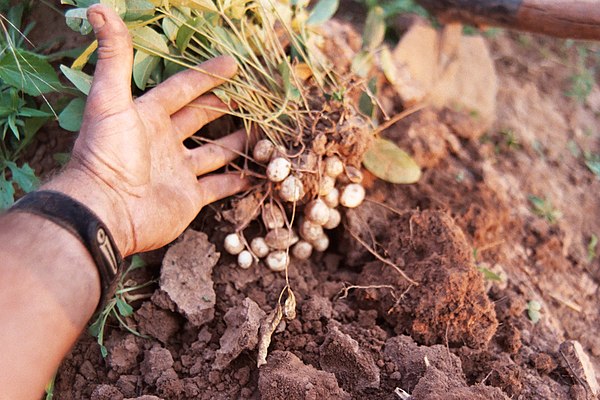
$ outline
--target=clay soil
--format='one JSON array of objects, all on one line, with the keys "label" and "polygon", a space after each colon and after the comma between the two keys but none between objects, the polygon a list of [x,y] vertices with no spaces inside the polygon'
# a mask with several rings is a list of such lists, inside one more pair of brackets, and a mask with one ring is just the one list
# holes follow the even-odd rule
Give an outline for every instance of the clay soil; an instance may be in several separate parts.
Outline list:
[{"label": "clay soil", "polygon": [[[421,182],[406,187],[369,179],[368,202],[345,215],[344,226],[333,233],[331,249],[304,262],[293,261],[290,267],[290,282],[298,302],[298,317],[280,325],[273,337],[266,366],[256,368],[258,323],[273,308],[285,283],[283,276],[260,265],[241,271],[220,246],[229,226],[222,218],[223,204],[207,207],[182,237],[168,248],[144,256],[149,266],[131,278],[140,283],[152,278],[158,281],[147,293],[147,298],[133,303],[135,312],[128,322],[145,337],[134,336],[111,320],[106,332],[107,359],[102,357],[95,339],[84,333],[58,371],[54,396],[58,399],[357,399],[401,399],[404,391],[416,399],[594,399],[594,385],[575,363],[582,358],[568,353],[577,341],[595,369],[600,373],[600,320],[598,312],[599,258],[587,253],[592,234],[600,235],[600,181],[584,164],[583,152],[600,153],[600,90],[596,84],[584,103],[565,95],[577,67],[575,47],[561,41],[530,35],[501,32],[488,39],[499,78],[497,123],[483,135],[475,134],[471,117],[453,110],[420,110],[382,133],[410,152],[425,169]],[[554,224],[533,212],[529,195],[547,198],[562,215]],[[534,299],[541,305],[539,322],[532,322],[526,307]],[[207,303],[183,308],[172,300],[177,295]],[[174,287],[174,269],[191,278],[184,287]],[[483,279],[482,268],[499,273],[501,281]],[[401,268],[417,285],[409,283],[395,268]],[[374,257],[356,237],[387,261]],[[160,276],[160,268],[170,270],[171,276]]]}]

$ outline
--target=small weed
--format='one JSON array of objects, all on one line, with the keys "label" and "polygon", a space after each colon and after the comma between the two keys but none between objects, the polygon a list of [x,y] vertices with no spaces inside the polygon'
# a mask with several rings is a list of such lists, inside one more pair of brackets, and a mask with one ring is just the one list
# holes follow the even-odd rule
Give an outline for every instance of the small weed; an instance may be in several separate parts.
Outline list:
[{"label": "small weed", "polygon": [[577,51],[576,72],[570,77],[571,84],[570,88],[565,95],[575,98],[580,103],[584,103],[591,92],[595,81],[594,73],[595,73],[594,69],[587,67],[588,53],[588,49],[583,46],[578,46]]},{"label": "small weed", "polygon": [[48,383],[45,389],[45,400],[52,400],[54,395],[54,391],[56,375],[54,375]]},{"label": "small weed", "polygon": [[533,195],[530,195],[528,198],[533,208],[533,211],[536,215],[545,219],[551,224],[557,223],[558,219],[562,217],[562,213],[554,208],[550,200],[541,198]]},{"label": "small weed", "polygon": [[600,155],[587,152],[584,153],[585,163],[586,165],[590,171],[594,173],[596,177],[600,179]]},{"label": "small weed", "polygon": [[375,0],[363,0],[364,4],[370,9],[377,6],[381,7],[384,11],[386,18],[388,18],[404,13],[411,13],[423,16],[424,17],[430,17],[427,11],[413,0],[389,0],[385,1]]},{"label": "small weed", "polygon": [[53,92],[65,92],[55,70],[49,61],[54,55],[43,55],[31,49],[32,45],[25,36],[34,28],[34,22],[23,24],[32,2],[16,2],[12,5],[5,1],[0,3],[0,211],[13,205],[16,190],[20,190],[26,193],[35,189],[39,183],[32,168],[26,163],[19,162],[19,158],[43,125],[48,121],[57,116],[46,95]]},{"label": "small weed", "polygon": [[590,264],[596,257],[596,249],[598,242],[598,238],[596,234],[592,234],[589,242],[587,248],[587,260]]},{"label": "small weed", "polygon": [[135,282],[126,281],[125,278],[134,270],[145,267],[145,264],[139,256],[134,256],[130,265],[122,276],[118,284],[114,297],[108,301],[105,307],[100,313],[95,321],[89,326],[88,331],[91,335],[97,338],[97,341],[100,346],[102,356],[105,357],[109,354],[104,344],[104,332],[109,315],[115,317],[121,326],[128,331],[133,334],[140,337],[145,337],[131,327],[129,325],[124,318],[130,317],[134,311],[132,307],[129,303],[146,297],[149,295],[131,295],[132,292],[151,285],[155,281],[150,281],[136,286]]},{"label": "small weed", "polygon": [[503,138],[503,143],[505,147],[509,150],[518,149],[522,146],[521,145],[518,138],[515,133],[512,129],[504,129],[500,131],[500,133]]},{"label": "small weed", "polygon": [[459,171],[455,176],[455,181],[458,183],[462,183],[464,181],[465,177],[465,172],[463,171]]},{"label": "small weed", "polygon": [[578,145],[574,140],[569,140],[567,144],[567,148],[572,155],[573,157],[578,158],[581,154],[581,150]]},{"label": "small weed", "polygon": [[483,275],[485,281],[501,282],[503,281],[502,277],[498,274],[487,268],[482,266],[477,266],[477,268]]},{"label": "small weed", "polygon": [[540,303],[538,301],[532,300],[527,303],[527,304],[526,308],[529,319],[535,324],[541,319],[541,312],[540,312],[542,307]]}]

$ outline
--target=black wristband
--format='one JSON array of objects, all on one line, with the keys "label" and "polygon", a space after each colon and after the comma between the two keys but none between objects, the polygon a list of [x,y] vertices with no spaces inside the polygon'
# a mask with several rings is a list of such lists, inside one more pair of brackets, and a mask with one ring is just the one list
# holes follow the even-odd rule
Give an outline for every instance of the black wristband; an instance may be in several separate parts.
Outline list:
[{"label": "black wristband", "polygon": [[37,191],[28,194],[13,205],[7,212],[25,212],[37,215],[56,223],[79,239],[89,252],[99,272],[101,285],[101,299],[96,311],[101,310],[106,302],[113,296],[122,271],[122,258],[109,231],[99,218],[86,206],[64,194],[53,191]]}]

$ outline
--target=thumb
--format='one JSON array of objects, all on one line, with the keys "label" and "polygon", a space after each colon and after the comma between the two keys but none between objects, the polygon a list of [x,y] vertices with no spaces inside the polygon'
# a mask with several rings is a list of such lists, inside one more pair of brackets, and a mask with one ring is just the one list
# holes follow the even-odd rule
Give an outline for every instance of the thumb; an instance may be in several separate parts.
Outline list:
[{"label": "thumb", "polygon": [[131,75],[133,59],[132,39],[126,26],[117,14],[110,8],[100,4],[95,4],[89,8],[87,13],[88,19],[94,30],[98,43],[98,58],[89,99],[101,108],[107,107],[113,110],[128,107],[132,100],[131,93]]}]

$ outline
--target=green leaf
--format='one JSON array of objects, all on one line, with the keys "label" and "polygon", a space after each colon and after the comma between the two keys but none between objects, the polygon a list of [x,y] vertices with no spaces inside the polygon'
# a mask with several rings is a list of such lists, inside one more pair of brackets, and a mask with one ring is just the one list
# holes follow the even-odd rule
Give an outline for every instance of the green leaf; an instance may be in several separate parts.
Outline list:
[{"label": "green leaf", "polygon": [[76,8],[65,11],[65,15],[66,23],[69,28],[83,35],[87,35],[92,31],[92,27],[87,18],[87,8]]},{"label": "green leaf", "polygon": [[12,179],[24,192],[28,193],[36,189],[39,185],[39,180],[36,176],[34,170],[25,162],[20,168],[13,162],[7,161],[6,164],[12,172]]},{"label": "green leaf", "polygon": [[25,93],[34,96],[55,91],[62,87],[53,67],[42,57],[34,53],[21,49],[15,49],[12,51],[5,51],[4,57],[0,61],[0,78],[7,84],[21,90]]},{"label": "green leaf", "polygon": [[593,172],[599,179],[600,177],[600,156],[596,154],[592,155],[590,155],[586,157],[585,165],[591,170],[589,171]]},{"label": "green leaf", "polygon": [[587,248],[587,258],[588,262],[592,262],[596,256],[596,249],[598,242],[598,237],[596,234],[592,234],[589,242]]},{"label": "green leaf", "polygon": [[27,107],[23,107],[18,112],[19,116],[24,117],[41,118],[46,117],[50,117],[53,115],[51,112],[47,112],[40,110]]},{"label": "green leaf", "polygon": [[360,96],[359,101],[359,108],[360,112],[374,120],[376,110],[374,97],[376,93],[377,89],[377,78],[373,77],[369,82],[367,86]]},{"label": "green leaf", "polygon": [[401,149],[391,141],[381,138],[376,138],[374,142],[365,155],[363,162],[365,168],[379,178],[391,183],[404,184],[416,183],[420,179],[421,173],[421,169],[410,156],[410,155]]},{"label": "green leaf", "polygon": [[380,46],[384,39],[386,27],[384,10],[381,7],[377,6],[370,10],[367,17],[363,34],[363,41],[362,48],[366,50],[373,50]]},{"label": "green leaf", "polygon": [[144,20],[151,18],[154,14],[154,5],[150,2],[146,0],[126,0],[126,10],[124,18],[125,21],[129,21]]},{"label": "green leaf", "polygon": [[197,17],[189,20],[183,25],[178,29],[175,40],[177,47],[182,53],[186,50],[188,46],[190,41],[196,32],[204,23],[204,18]]},{"label": "green leaf", "polygon": [[108,354],[107,348],[102,344],[100,344],[100,351],[103,358],[106,358]]},{"label": "green leaf", "polygon": [[149,79],[152,73],[157,67],[160,63],[160,58],[156,56],[150,55],[142,51],[137,50],[134,57],[133,72],[133,78],[136,85],[140,90],[145,90]]},{"label": "green leaf", "polygon": [[395,84],[397,81],[397,71],[396,67],[394,63],[392,54],[390,50],[387,46],[383,46],[379,55],[379,60],[380,66],[386,78],[391,84]]},{"label": "green leaf", "polygon": [[282,61],[279,65],[279,71],[281,74],[283,82],[286,95],[286,98],[292,101],[298,101],[301,97],[300,91],[297,88],[292,81],[292,77],[290,65],[287,61]]},{"label": "green leaf", "polygon": [[183,71],[187,68],[183,66],[174,62],[172,62],[168,60],[164,60],[163,81],[179,72]]},{"label": "green leaf", "polygon": [[89,75],[81,71],[73,69],[64,65],[60,65],[60,69],[67,79],[79,90],[84,94],[88,95],[91,87],[92,81],[92,77]]},{"label": "green leaf", "polygon": [[322,24],[330,19],[334,15],[337,10],[339,6],[339,0],[320,0],[312,10],[307,21],[307,25],[313,25],[313,26]]},{"label": "green leaf", "polygon": [[14,193],[15,193],[12,181],[8,181],[6,180],[4,172],[0,171],[0,210],[4,210],[10,207],[14,202]]},{"label": "green leaf", "polygon": [[167,43],[167,38],[163,35],[160,34],[148,26],[143,26],[132,31],[133,41],[134,47],[143,51],[149,54],[157,56],[169,54],[169,49]]},{"label": "green leaf", "polygon": [[59,165],[64,166],[67,164],[70,159],[70,154],[68,153],[55,153],[54,155],[53,153],[53,158]]},{"label": "green leaf", "polygon": [[85,107],[85,101],[81,98],[75,98],[65,107],[59,115],[58,119],[60,127],[68,131],[75,132],[79,131],[81,127],[82,120]]},{"label": "green leaf", "polygon": [[146,262],[138,255],[134,255],[133,257],[132,255],[131,263],[128,269],[129,272],[146,266]]},{"label": "green leaf", "polygon": [[360,77],[365,78],[368,76],[374,64],[374,58],[373,53],[369,51],[362,50],[357,53],[352,61],[351,67],[352,71]]},{"label": "green leaf", "polygon": [[477,267],[478,270],[483,274],[484,280],[489,281],[494,281],[501,282],[503,281],[502,277],[489,269],[485,267]]},{"label": "green leaf", "polygon": [[104,315],[101,313],[98,317],[88,328],[88,332],[91,336],[95,337],[99,336],[102,330],[104,321]]},{"label": "green leaf", "polygon": [[126,14],[127,10],[127,7],[126,0],[100,0],[100,3],[112,8],[119,16],[123,18]]},{"label": "green leaf", "polygon": [[127,317],[133,314],[133,308],[122,299],[122,298],[118,297],[116,303],[119,312],[123,317]]}]

